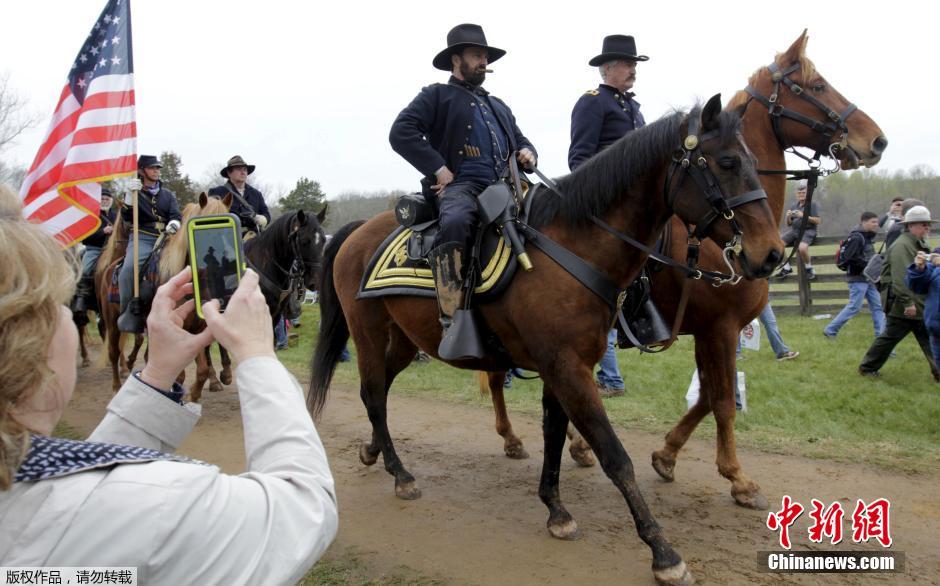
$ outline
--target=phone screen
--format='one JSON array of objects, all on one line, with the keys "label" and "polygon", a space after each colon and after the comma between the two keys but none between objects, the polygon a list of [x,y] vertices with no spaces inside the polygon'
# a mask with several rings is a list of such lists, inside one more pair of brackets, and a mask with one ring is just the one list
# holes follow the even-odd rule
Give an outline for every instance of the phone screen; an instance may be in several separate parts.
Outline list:
[{"label": "phone screen", "polygon": [[231,226],[221,226],[216,228],[203,228],[193,231],[193,241],[195,252],[194,262],[198,272],[199,296],[202,303],[218,298],[223,309],[239,284],[238,256],[236,249],[235,232]]}]

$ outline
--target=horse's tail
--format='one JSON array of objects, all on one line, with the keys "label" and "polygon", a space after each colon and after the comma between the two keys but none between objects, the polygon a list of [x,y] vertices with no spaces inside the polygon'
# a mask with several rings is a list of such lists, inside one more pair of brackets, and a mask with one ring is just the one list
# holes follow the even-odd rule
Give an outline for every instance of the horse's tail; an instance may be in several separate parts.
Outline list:
[{"label": "horse's tail", "polygon": [[315,417],[319,417],[325,402],[327,393],[337,364],[349,338],[349,330],[342,307],[339,301],[333,279],[335,258],[341,246],[351,234],[365,222],[357,221],[346,225],[336,232],[324,250],[323,272],[319,295],[319,302],[321,318],[317,344],[311,362],[311,379],[307,401],[308,408]]}]

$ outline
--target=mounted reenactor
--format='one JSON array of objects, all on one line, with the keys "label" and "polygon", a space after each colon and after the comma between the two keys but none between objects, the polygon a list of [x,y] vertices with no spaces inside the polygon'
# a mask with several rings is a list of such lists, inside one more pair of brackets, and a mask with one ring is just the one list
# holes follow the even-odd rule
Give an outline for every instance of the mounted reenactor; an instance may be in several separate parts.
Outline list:
[{"label": "mounted reenactor", "polygon": [[112,209],[113,199],[112,193],[107,187],[102,187],[99,214],[100,224],[98,229],[92,234],[83,240],[84,250],[82,258],[82,269],[81,276],[76,289],[76,293],[72,308],[74,312],[81,313],[97,307],[95,295],[94,274],[101,252],[113,230],[117,215],[116,210]]},{"label": "mounted reenactor", "polygon": [[[137,177],[127,183],[124,201],[125,205],[121,211],[122,220],[128,225],[132,226],[132,243],[128,246],[118,279],[122,314],[127,309],[133,296],[136,300],[134,283],[135,273],[139,275],[144,263],[152,252],[161,233],[174,234],[181,226],[181,215],[175,194],[162,186],[160,179],[162,164],[155,155],[139,155]],[[132,313],[139,318],[142,313],[139,307],[133,309]],[[142,319],[136,319],[134,324],[142,331]],[[138,330],[122,328],[122,332]],[[134,261],[136,247],[136,264]]]},{"label": "mounted reenactor", "polygon": [[518,127],[509,106],[482,88],[490,64],[505,55],[505,51],[488,45],[482,27],[474,24],[460,24],[447,34],[447,47],[438,53],[432,62],[434,67],[452,74],[447,84],[437,83],[425,87],[398,116],[392,126],[389,137],[392,148],[425,176],[432,198],[436,195],[440,227],[428,257],[434,278],[442,324],[446,332],[457,309],[463,306],[466,293],[465,279],[466,253],[471,244],[479,215],[477,197],[485,188],[501,178],[509,165],[510,153],[517,152],[518,162],[529,169],[536,166],[536,150]]},{"label": "mounted reenactor", "polygon": [[228,194],[232,195],[231,213],[239,216],[241,222],[243,236],[253,233],[257,234],[261,232],[271,220],[271,216],[263,196],[259,190],[247,183],[248,176],[255,171],[256,166],[247,164],[241,156],[237,155],[230,158],[224,168],[220,171],[220,175],[227,179],[226,183],[209,190],[208,195],[223,198]]}]

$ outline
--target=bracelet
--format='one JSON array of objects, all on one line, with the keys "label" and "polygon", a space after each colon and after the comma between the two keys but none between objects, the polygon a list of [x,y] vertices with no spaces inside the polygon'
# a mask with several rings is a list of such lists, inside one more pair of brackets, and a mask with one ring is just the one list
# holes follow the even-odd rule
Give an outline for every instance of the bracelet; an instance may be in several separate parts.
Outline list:
[{"label": "bracelet", "polygon": [[170,391],[165,391],[157,388],[142,380],[140,376],[140,370],[133,372],[133,375],[138,381],[176,403],[182,406],[183,402],[182,399],[185,394],[185,389],[179,382],[174,381]]}]

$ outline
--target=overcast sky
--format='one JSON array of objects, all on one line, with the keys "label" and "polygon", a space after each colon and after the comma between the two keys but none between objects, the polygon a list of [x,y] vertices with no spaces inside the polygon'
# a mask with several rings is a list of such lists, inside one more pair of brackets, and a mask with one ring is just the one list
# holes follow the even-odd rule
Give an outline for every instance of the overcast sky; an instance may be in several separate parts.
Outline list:
[{"label": "overcast sky", "polygon": [[[483,25],[489,44],[509,51],[493,68],[484,86],[511,106],[521,129],[540,151],[539,168],[551,175],[565,174],[571,106],[584,91],[597,86],[599,76],[586,62],[600,52],[602,38],[608,34],[632,34],[649,61],[639,64],[635,91],[647,121],[721,91],[725,100],[745,86],[750,74],[785,49],[808,27],[810,36],[807,53],[830,83],[878,122],[891,143],[879,167],[897,170],[924,163],[940,171],[935,108],[940,92],[940,80],[928,60],[937,34],[935,12],[927,4],[901,1],[836,3],[795,0],[772,2],[513,2],[229,1],[132,0],[139,153],[178,152],[189,175],[200,181],[230,156],[238,153],[257,166],[261,181],[288,190],[301,175],[318,180],[329,197],[344,192],[418,188],[419,173],[391,150],[387,138],[391,121],[423,86],[449,77],[431,66],[432,57],[446,46],[446,32],[457,23],[474,22]],[[74,57],[106,2],[101,0],[5,2],[0,40],[0,72],[9,72],[11,85],[26,96],[43,121],[4,156],[26,166],[32,161]]]}]

